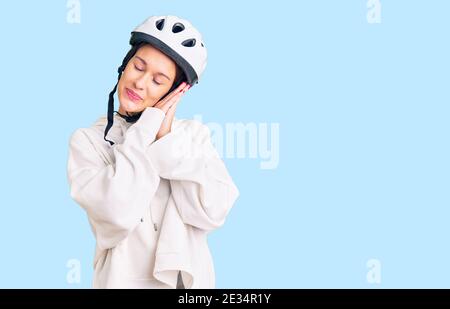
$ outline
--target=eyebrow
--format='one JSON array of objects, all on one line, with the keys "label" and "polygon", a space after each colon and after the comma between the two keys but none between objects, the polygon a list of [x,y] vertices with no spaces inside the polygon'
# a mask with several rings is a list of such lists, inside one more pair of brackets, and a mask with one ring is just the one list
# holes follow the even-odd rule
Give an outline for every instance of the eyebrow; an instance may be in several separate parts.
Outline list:
[{"label": "eyebrow", "polygon": [[[168,79],[170,81],[171,79],[165,74],[161,72],[158,72],[155,74],[160,75],[161,75]],[[136,58],[143,62],[146,66],[147,64],[147,62],[145,60],[138,56],[136,56]]]}]

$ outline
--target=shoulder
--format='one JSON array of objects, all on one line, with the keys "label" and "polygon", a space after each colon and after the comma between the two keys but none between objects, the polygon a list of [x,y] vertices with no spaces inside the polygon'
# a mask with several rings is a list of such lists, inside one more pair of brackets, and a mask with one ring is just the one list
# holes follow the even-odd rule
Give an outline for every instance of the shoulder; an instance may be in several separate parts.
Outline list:
[{"label": "shoulder", "polygon": [[102,138],[102,133],[106,126],[107,120],[106,116],[102,116],[89,127],[84,127],[76,129],[71,135],[69,140],[71,145],[76,144],[82,144],[86,145],[88,143],[92,144]]},{"label": "shoulder", "polygon": [[71,135],[69,141],[69,145],[72,147],[81,146],[85,146],[85,145],[90,143],[91,138],[91,134],[89,132],[89,128],[79,128],[74,131]]}]

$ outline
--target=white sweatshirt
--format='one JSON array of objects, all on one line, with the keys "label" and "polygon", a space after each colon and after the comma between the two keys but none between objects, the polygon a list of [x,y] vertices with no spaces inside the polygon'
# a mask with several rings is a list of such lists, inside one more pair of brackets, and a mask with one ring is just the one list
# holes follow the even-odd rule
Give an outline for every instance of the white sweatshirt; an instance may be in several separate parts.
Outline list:
[{"label": "white sweatshirt", "polygon": [[158,108],[147,107],[136,123],[130,124],[116,114],[107,138],[116,143],[112,146],[102,138],[107,121],[106,117],[100,118],[93,126],[76,130],[70,138],[68,165],[68,178],[71,196],[86,212],[96,240],[93,288],[176,288],[179,270],[186,288],[215,288],[214,268],[207,242],[207,234],[223,224],[239,193],[226,168],[212,144],[208,127],[195,120],[173,120],[171,132],[155,141],[157,133],[166,114]]}]

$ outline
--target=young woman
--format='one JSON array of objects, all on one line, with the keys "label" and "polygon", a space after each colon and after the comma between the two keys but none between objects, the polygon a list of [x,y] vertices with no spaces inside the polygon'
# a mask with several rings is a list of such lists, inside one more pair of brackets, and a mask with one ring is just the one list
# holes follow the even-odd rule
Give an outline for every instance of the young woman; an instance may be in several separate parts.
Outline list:
[{"label": "young woman", "polygon": [[[195,120],[180,120],[174,117],[177,104],[188,89],[198,81],[206,66],[207,52],[200,33],[187,21],[174,16],[154,16],[149,18],[132,32],[130,43],[132,47],[119,68],[118,82],[109,96],[108,113],[89,128],[80,128],[72,134],[69,145],[68,174],[71,196],[86,212],[96,240],[93,288],[215,288],[214,268],[207,242],[207,234],[223,224],[239,193],[226,168],[212,144],[208,127]],[[114,95],[117,89],[120,103],[119,111],[114,113]]]}]

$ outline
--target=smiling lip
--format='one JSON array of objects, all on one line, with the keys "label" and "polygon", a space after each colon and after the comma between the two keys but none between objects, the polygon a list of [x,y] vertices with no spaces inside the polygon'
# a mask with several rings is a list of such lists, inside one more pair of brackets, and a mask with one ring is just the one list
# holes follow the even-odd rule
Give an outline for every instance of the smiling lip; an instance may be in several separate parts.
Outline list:
[{"label": "smiling lip", "polygon": [[128,88],[126,88],[126,92],[130,100],[135,101],[140,101],[143,99],[140,96],[130,89]]}]

